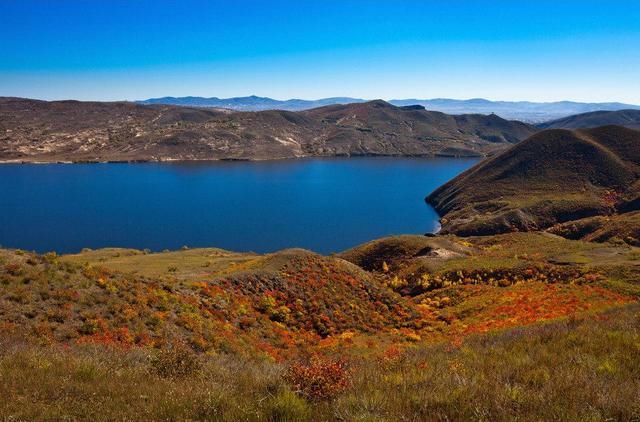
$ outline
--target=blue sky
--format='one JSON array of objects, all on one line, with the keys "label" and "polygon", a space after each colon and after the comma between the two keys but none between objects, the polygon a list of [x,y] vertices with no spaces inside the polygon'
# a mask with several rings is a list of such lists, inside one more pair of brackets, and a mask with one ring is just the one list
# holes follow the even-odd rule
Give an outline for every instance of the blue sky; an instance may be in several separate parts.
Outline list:
[{"label": "blue sky", "polygon": [[465,98],[482,97],[491,99],[549,101],[568,99],[582,101],[621,101],[640,104],[640,0],[447,0],[202,1],[198,0],[0,0],[0,96],[18,96],[47,99],[130,100],[169,95],[238,96],[254,94],[282,99],[345,96],[368,98]]}]

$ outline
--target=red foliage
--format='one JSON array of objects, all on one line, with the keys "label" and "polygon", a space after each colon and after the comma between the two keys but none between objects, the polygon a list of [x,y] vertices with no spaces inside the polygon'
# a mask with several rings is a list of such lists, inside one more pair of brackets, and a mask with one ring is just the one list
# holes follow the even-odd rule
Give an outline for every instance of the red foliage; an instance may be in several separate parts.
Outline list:
[{"label": "red foliage", "polygon": [[400,347],[394,344],[385,349],[379,361],[382,366],[387,367],[392,365],[402,360],[405,355]]},{"label": "red foliage", "polygon": [[497,300],[495,305],[487,312],[483,314],[483,320],[474,323],[465,329],[465,333],[483,333],[491,330],[523,325],[574,315],[582,311],[600,309],[629,302],[633,299],[598,286],[580,285],[571,286],[563,285],[546,285],[514,290],[505,293]]},{"label": "red foliage", "polygon": [[617,192],[612,190],[608,190],[603,194],[602,199],[605,205],[609,207],[614,208],[617,203],[618,203],[620,199],[620,194]]},{"label": "red foliage", "polygon": [[97,333],[79,338],[76,343],[83,344],[98,344],[127,349],[134,345],[134,336],[132,335],[127,327],[112,330],[106,329]]},{"label": "red foliage", "polygon": [[336,397],[348,388],[351,383],[350,374],[345,363],[339,360],[332,360],[315,356],[307,363],[296,363],[290,366],[285,375],[285,379],[294,389],[298,393],[309,400],[314,401],[330,400]]}]

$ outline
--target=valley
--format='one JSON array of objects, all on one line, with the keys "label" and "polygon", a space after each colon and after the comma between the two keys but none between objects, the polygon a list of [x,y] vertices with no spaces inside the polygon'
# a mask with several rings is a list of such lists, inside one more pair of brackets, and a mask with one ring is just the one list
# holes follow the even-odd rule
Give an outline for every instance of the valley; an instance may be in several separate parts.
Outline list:
[{"label": "valley", "polygon": [[[621,126],[544,130],[492,116],[449,116],[415,107],[400,108],[379,102],[331,106],[295,113],[273,111],[248,113],[120,103],[68,104],[20,102],[23,109],[5,120],[5,158],[36,162],[63,158],[68,161],[207,159],[260,160],[311,156],[396,155],[490,155],[432,191],[426,199],[439,214],[442,227],[437,234],[384,236],[339,252],[322,254],[299,248],[260,253],[202,247],[157,251],[105,246],[66,253],[37,253],[22,249],[0,249],[0,394],[11,399],[0,403],[0,414],[25,419],[40,417],[187,419],[245,420],[464,419],[630,419],[638,415],[640,367],[637,359],[640,342],[640,227],[638,215],[640,131]],[[391,173],[408,185],[416,179],[378,160],[354,195],[400,207],[408,206],[389,194]],[[75,182],[89,180],[85,165],[43,166],[47,180],[62,167],[82,172],[64,192],[83,192]],[[112,187],[126,173],[128,184],[136,184],[129,167],[88,166],[98,168]],[[220,148],[194,140],[201,132],[219,133],[222,139],[245,139]],[[185,173],[193,186],[192,174],[210,170],[177,166],[178,172],[160,177],[174,187]],[[310,161],[310,192],[319,189],[317,174],[326,164]],[[147,185],[152,197],[191,203],[186,196],[157,194]],[[331,172],[365,173],[338,161]],[[210,179],[228,183],[223,174],[234,166],[215,172]],[[289,161],[298,182],[302,180],[299,161]],[[71,114],[85,113],[84,118],[60,119],[67,107]],[[252,236],[269,237],[258,226]],[[433,174],[427,174],[423,186],[433,183]],[[95,128],[110,128],[97,138]],[[150,141],[161,132],[165,142]],[[248,136],[260,127],[261,137]],[[157,180],[144,173],[143,182]]]}]

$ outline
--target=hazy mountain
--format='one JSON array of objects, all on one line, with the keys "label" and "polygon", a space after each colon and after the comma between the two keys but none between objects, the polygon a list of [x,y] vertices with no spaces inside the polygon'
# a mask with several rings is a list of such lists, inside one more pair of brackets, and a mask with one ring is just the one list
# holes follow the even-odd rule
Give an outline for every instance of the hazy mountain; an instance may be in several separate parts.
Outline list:
[{"label": "hazy mountain", "polygon": [[505,120],[495,115],[468,115],[454,116],[427,110],[419,106],[397,107],[380,100],[363,103],[329,106],[298,112],[271,110],[256,112],[231,112],[227,110],[160,105],[146,105],[122,102],[113,103],[62,101],[49,102],[14,98],[0,98],[0,159],[30,161],[195,160],[214,159],[270,159],[315,156],[388,155],[401,156],[476,156],[494,153],[533,134],[537,129],[524,123]]},{"label": "hazy mountain", "polygon": [[243,111],[283,110],[292,111],[299,111],[329,105],[355,103],[363,102],[366,100],[346,97],[341,97],[327,98],[316,100],[291,99],[287,100],[275,100],[270,98],[254,96],[226,98],[208,97],[210,98],[189,96],[187,97],[166,97],[149,99],[137,102],[144,104],[155,104],[176,105],[196,107],[203,107],[226,108],[234,110]]},{"label": "hazy mountain", "polygon": [[448,99],[433,99],[429,100],[411,99],[395,100],[389,101],[395,105],[402,105],[419,104],[428,109],[441,111],[450,114],[475,113],[485,114],[494,113],[506,119],[511,119],[534,123],[538,123],[556,119],[576,114],[602,110],[611,111],[626,109],[636,109],[640,110],[640,106],[620,103],[585,103],[566,101],[543,103],[521,101],[517,102],[503,101],[491,101],[484,99],[456,100]]},{"label": "hazy mountain", "polygon": [[[544,103],[528,102],[492,101],[480,98],[465,100],[441,99],[401,99],[388,101],[392,104],[398,106],[421,105],[430,110],[443,112],[449,114],[489,114],[493,113],[510,120],[519,120],[531,123],[540,123],[576,114],[600,110],[611,111],[626,109],[636,109],[640,110],[640,106],[618,103],[583,103],[567,101]],[[273,109],[297,111],[335,104],[359,103],[367,101],[362,99],[346,97],[338,97],[313,100],[290,99],[282,101],[264,97],[249,96],[224,99],[213,97],[209,98],[199,97],[167,97],[144,100],[138,102],[146,104],[159,104],[223,108],[244,111],[257,111]]]},{"label": "hazy mountain", "polygon": [[631,128],[640,129],[640,110],[629,110],[609,111],[598,111],[574,115],[544,123],[537,126],[544,129],[549,128],[561,128],[568,129],[587,128],[608,125],[617,125]]}]

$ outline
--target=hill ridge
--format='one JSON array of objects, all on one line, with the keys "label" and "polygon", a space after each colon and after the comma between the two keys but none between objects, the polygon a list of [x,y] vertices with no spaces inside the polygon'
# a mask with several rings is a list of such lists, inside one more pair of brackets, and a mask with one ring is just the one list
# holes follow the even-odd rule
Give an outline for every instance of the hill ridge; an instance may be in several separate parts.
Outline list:
[{"label": "hill ridge", "polygon": [[269,110],[254,112],[234,112],[230,110],[117,102],[113,103],[62,101],[47,102],[24,99],[0,99],[0,160],[27,161],[137,161],[234,159],[257,160],[319,156],[433,156],[437,155],[480,156],[491,154],[534,133],[537,129],[521,122],[508,121],[495,116],[452,116],[422,109],[397,107],[382,100],[342,105],[331,105],[304,111]]},{"label": "hill ridge", "polygon": [[640,132],[618,126],[606,126],[597,128],[574,131],[563,129],[550,129],[536,134],[506,151],[480,163],[434,191],[425,199],[442,215],[442,232],[462,235],[487,234],[545,229],[559,223],[597,215],[608,215],[624,211],[632,211],[640,195]]}]

